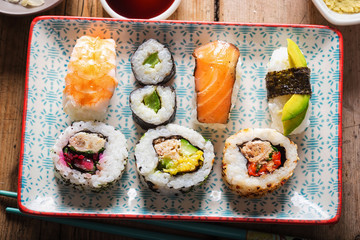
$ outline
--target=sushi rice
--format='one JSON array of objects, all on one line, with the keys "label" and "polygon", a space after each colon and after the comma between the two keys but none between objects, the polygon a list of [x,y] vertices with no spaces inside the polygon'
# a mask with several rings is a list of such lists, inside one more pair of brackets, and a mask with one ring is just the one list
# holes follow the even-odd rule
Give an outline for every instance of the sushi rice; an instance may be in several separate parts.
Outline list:
[{"label": "sushi rice", "polygon": [[[91,122],[93,121],[85,122],[82,121],[74,123],[66,129],[59,137],[52,150],[52,157],[55,169],[56,176],[66,182],[65,183],[73,185],[76,189],[98,191],[107,187],[119,179],[124,171],[126,166],[128,155],[126,139],[121,132],[106,124],[99,122]],[[69,139],[79,132],[81,132],[100,134],[106,138],[105,149],[96,166],[96,171],[94,174],[83,172],[70,167],[65,160],[63,150],[69,143]]]},{"label": "sushi rice", "polygon": [[[166,195],[176,195],[181,193],[185,193],[189,191],[206,180],[212,169],[214,158],[214,149],[212,143],[206,140],[197,132],[188,128],[174,124],[168,124],[168,125],[148,130],[140,140],[135,149],[135,153],[136,167],[141,179],[151,190]],[[196,171],[173,176],[171,174],[157,170],[157,166],[159,161],[159,158],[154,148],[153,143],[154,139],[161,137],[170,137],[173,136],[180,136],[185,139],[204,152],[204,158],[203,165],[198,169]]]}]

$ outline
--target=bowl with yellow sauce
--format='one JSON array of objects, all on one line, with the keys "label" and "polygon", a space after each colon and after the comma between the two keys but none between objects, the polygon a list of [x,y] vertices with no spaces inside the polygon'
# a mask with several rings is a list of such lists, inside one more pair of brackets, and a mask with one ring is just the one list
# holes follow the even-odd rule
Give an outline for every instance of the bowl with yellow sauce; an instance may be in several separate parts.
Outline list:
[{"label": "bowl with yellow sauce", "polygon": [[314,4],[318,9],[323,16],[331,23],[335,25],[351,25],[360,24],[360,0],[312,0]]}]

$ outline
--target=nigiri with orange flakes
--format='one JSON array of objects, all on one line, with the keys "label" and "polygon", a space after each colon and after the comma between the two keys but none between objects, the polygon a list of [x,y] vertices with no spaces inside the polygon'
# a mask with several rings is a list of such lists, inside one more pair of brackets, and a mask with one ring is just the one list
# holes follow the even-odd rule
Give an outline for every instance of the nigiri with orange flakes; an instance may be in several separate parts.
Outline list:
[{"label": "nigiri with orange flakes", "polygon": [[235,45],[222,41],[214,41],[201,46],[194,50],[193,55],[196,61],[196,65],[194,73],[195,83],[195,88],[197,99],[197,119],[199,123],[214,124],[227,124],[231,107],[236,97],[237,93],[240,76],[240,70],[237,74],[238,62],[241,53]]},{"label": "nigiri with orange flakes", "polygon": [[106,116],[108,106],[118,82],[115,76],[116,61],[115,42],[113,39],[102,39],[98,37],[83,36],[77,40],[68,65],[68,71],[65,80],[65,88],[63,92],[63,106],[64,110],[73,121],[82,120],[103,120]]}]

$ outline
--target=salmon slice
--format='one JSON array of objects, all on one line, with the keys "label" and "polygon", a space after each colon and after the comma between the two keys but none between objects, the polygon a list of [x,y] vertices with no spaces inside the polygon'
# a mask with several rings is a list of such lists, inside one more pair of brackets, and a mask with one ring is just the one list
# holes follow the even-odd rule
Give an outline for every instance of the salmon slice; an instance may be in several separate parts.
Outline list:
[{"label": "salmon slice", "polygon": [[194,49],[193,56],[195,57],[196,65],[194,73],[195,81],[195,89],[197,96],[197,118],[200,123],[219,123],[223,124],[227,123],[228,117],[230,111],[232,91],[236,76],[236,67],[240,54],[240,53],[236,46],[223,41],[215,41]]}]

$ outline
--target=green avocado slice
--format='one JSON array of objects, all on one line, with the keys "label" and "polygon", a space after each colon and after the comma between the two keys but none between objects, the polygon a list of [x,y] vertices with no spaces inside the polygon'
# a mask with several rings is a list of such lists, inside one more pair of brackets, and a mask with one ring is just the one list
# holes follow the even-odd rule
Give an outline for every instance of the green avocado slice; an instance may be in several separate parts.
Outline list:
[{"label": "green avocado slice", "polygon": [[289,58],[290,66],[292,68],[307,67],[306,59],[305,58],[297,44],[290,39],[287,39],[288,45],[287,49]]},{"label": "green avocado slice", "polygon": [[298,115],[295,117],[289,120],[281,122],[283,123],[284,133],[285,136],[289,135],[292,131],[293,131],[301,124],[305,117],[308,108],[308,104],[306,108],[306,109]]},{"label": "green avocado slice", "polygon": [[151,54],[144,60],[143,65],[148,64],[149,64],[151,68],[154,68],[156,64],[160,62],[160,60],[158,56],[158,52],[156,52]]},{"label": "green avocado slice", "polygon": [[[282,113],[282,119],[284,130],[284,135],[288,135],[295,129],[300,125],[305,117],[308,108],[310,97],[310,95],[293,94],[290,98],[286,103],[283,108]],[[287,48],[290,66],[292,68],[296,68],[307,67],[306,60],[300,49],[296,43],[290,39],[287,39],[288,44]]]},{"label": "green avocado slice", "polygon": [[161,101],[159,96],[156,90],[155,91],[148,95],[144,97],[143,102],[145,105],[146,106],[155,111],[156,114],[160,109],[161,107]]},{"label": "green avocado slice", "polygon": [[172,161],[170,158],[166,157],[165,157],[161,159],[158,164],[157,168],[160,170],[165,169],[169,169],[173,166]]},{"label": "green avocado slice", "polygon": [[307,109],[309,103],[310,95],[293,94],[289,100],[286,103],[283,108],[282,115],[282,121],[286,121],[294,118],[304,111],[306,109]]},{"label": "green avocado slice", "polygon": [[184,139],[179,140],[181,141],[181,146],[180,151],[183,156],[189,156],[197,152],[198,150],[198,148],[197,148],[191,144],[186,140]]}]

